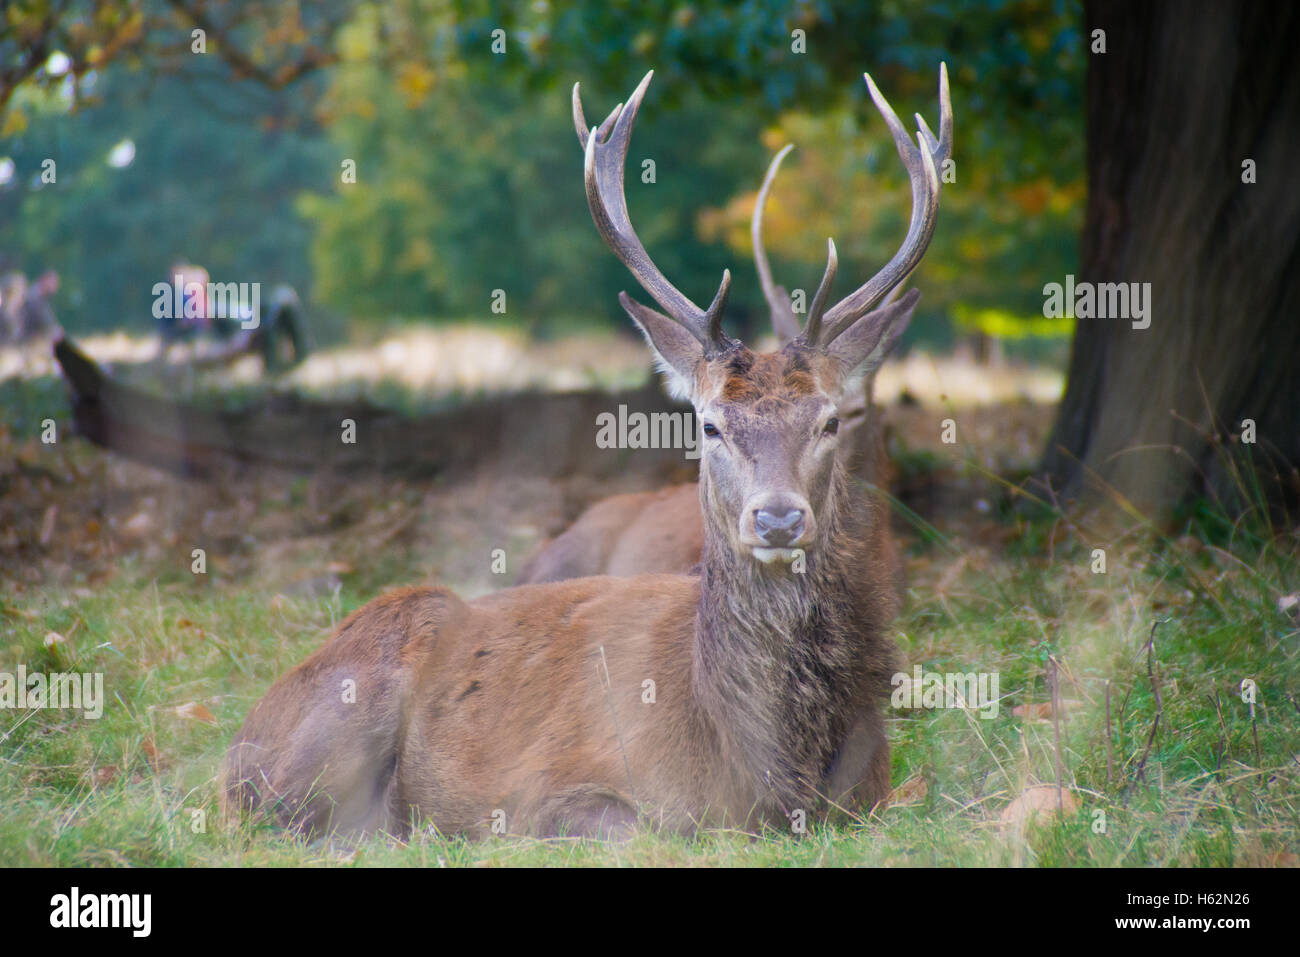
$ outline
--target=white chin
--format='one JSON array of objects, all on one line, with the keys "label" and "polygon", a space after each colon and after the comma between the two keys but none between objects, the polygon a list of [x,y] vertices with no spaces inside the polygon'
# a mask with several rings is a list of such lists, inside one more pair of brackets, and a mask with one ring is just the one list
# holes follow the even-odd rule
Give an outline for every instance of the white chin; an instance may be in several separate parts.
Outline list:
[{"label": "white chin", "polygon": [[794,548],[752,547],[752,554],[756,559],[765,564],[771,564],[778,561],[788,564],[793,563],[802,553],[802,549]]}]

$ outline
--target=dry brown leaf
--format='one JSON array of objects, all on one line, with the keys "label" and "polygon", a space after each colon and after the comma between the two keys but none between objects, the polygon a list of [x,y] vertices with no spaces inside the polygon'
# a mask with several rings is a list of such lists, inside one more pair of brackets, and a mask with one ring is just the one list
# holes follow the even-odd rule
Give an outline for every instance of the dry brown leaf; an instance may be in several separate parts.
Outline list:
[{"label": "dry brown leaf", "polygon": [[102,786],[110,783],[117,778],[120,769],[115,765],[106,765],[95,769],[94,775],[96,783]]},{"label": "dry brown leaf", "polygon": [[1038,721],[1050,720],[1052,716],[1052,708],[1050,702],[1042,702],[1029,705],[1018,705],[1013,708],[1012,713],[1014,717]]},{"label": "dry brown leaf", "polygon": [[47,546],[52,539],[54,531],[58,510],[58,506],[54,504],[50,504],[44,512],[39,540],[42,546]]},{"label": "dry brown leaf", "polygon": [[196,702],[191,702],[175,707],[174,713],[180,717],[212,724],[217,724],[217,718],[203,705]]},{"label": "dry brown leaf", "polygon": [[1300,867],[1300,857],[1294,853],[1289,851],[1274,851],[1265,858],[1264,867],[1280,867],[1291,868]]},{"label": "dry brown leaf", "polygon": [[159,771],[162,763],[161,754],[157,747],[152,734],[145,736],[142,743],[142,748],[151,766],[155,772]]},{"label": "dry brown leaf", "polygon": [[1059,790],[1055,785],[1036,785],[1028,788],[1005,808],[1001,815],[1001,822],[1005,825],[1016,825],[1039,813],[1048,818],[1058,813],[1058,793],[1060,804],[1059,811],[1067,815],[1075,813],[1079,807],[1078,800],[1067,787]]},{"label": "dry brown leaf", "polygon": [[122,526],[122,532],[130,536],[139,537],[148,534],[154,527],[154,519],[147,511],[139,511],[128,519]]},{"label": "dry brown leaf", "polygon": [[919,804],[924,801],[928,793],[928,783],[924,776],[918,774],[912,776],[893,790],[889,799],[890,806],[898,807]]},{"label": "dry brown leaf", "polygon": [[[1027,719],[1032,722],[1052,721],[1053,713],[1052,703],[1048,701],[1025,705],[1017,705],[1012,710],[1013,716]],[[1060,710],[1063,715],[1076,711],[1081,706],[1081,702],[1073,699],[1060,699]]]}]

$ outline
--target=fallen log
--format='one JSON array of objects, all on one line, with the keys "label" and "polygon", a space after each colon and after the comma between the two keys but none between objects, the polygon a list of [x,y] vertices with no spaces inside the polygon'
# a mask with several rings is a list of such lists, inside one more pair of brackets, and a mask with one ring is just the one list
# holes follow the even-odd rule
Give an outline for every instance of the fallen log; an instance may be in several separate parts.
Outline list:
[{"label": "fallen log", "polygon": [[[71,391],[72,411],[77,432],[99,446],[172,473],[201,479],[227,472],[232,466],[277,468],[301,473],[327,469],[342,473],[376,471],[414,477],[468,471],[484,465],[548,477],[583,475],[597,478],[639,470],[668,479],[693,477],[696,468],[680,448],[610,449],[597,447],[597,417],[625,405],[630,412],[691,414],[690,407],[671,401],[652,383],[640,389],[612,393],[597,390],[563,393],[531,392],[499,396],[454,406],[417,418],[374,407],[364,400],[312,401],[293,395],[271,395],[234,411],[208,408],[153,395],[116,381],[65,337],[53,349]],[[346,420],[355,424],[349,437]]]}]

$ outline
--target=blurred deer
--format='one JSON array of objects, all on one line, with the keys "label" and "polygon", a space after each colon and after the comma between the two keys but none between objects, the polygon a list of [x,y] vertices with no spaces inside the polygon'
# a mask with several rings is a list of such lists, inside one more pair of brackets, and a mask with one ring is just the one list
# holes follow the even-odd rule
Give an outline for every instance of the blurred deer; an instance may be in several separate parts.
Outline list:
[{"label": "blurred deer", "polygon": [[[625,576],[655,572],[688,573],[700,560],[704,540],[697,485],[693,481],[649,491],[608,496],[586,509],[569,528],[538,550],[521,568],[517,584],[534,584],[602,574]],[[872,399],[875,372],[862,376],[862,389],[844,397],[839,403],[840,437],[836,450],[850,474],[862,480],[870,489],[874,528],[880,528],[879,549],[887,560],[895,593],[901,598],[903,574],[901,554],[887,528],[887,511],[878,491],[886,487],[888,464],[883,425]],[[780,165],[794,145],[787,145],[772,159],[757,196],[751,220],[751,237],[756,268],[776,339],[784,345],[801,335],[800,321],[786,288],[775,284],[761,234],[765,205]],[[901,282],[884,301],[888,306],[901,290]]]},{"label": "blurred deer", "polygon": [[940,136],[921,123],[915,145],[868,77],[867,84],[893,135],[912,182],[913,214],[906,241],[882,271],[833,306],[828,297],[838,267],[834,247],[802,332],[775,352],[756,353],[721,331],[731,274],[725,271],[713,302],[703,310],[672,285],[651,260],[630,223],[622,184],[632,129],[652,74],[597,127],[587,127],[576,84],[573,101],[589,207],[600,235],[664,312],[619,295],[621,304],[644,334],[674,392],[692,401],[704,434],[698,494],[704,522],[699,574],[598,577],[507,589],[467,603],[441,588],[406,588],[375,599],[349,617],[321,649],[276,682],[252,711],[226,755],[222,804],[228,812],[259,809],[306,834],[405,833],[423,821],[442,832],[620,835],[641,824],[687,833],[700,826],[776,827],[836,808],[870,808],[888,795],[889,759],[881,709],[895,665],[894,645],[885,633],[890,607],[864,497],[850,493],[839,445],[841,401],[855,396],[909,320],[919,295],[914,289],[886,308],[875,308],[920,262],[934,230],[940,188],[935,166],[952,150],[952,125],[946,71],[940,69]]}]

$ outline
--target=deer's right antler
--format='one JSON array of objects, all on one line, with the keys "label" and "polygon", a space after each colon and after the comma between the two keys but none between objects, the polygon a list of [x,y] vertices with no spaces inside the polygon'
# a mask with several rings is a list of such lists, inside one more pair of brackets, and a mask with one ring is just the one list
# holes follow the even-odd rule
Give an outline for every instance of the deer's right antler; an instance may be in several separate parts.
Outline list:
[{"label": "deer's right antler", "polygon": [[[813,303],[803,335],[806,344],[824,348],[876,306],[917,267],[927,248],[935,230],[941,183],[936,168],[950,157],[953,144],[953,119],[946,64],[941,64],[939,88],[940,108],[940,133],[937,139],[920,114],[916,115],[918,144],[914,145],[894,111],[867,73],[864,78],[877,108],[890,129],[912,185],[912,216],[905,242],[883,269],[847,297],[822,314]],[[835,259],[833,243],[829,242],[827,273],[819,297],[834,273]]]},{"label": "deer's right antler", "polygon": [[619,104],[599,126],[593,129],[587,126],[580,99],[579,84],[575,83],[572,96],[574,121],[579,140],[585,152],[584,175],[589,207],[597,229],[609,247],[669,316],[689,331],[703,346],[707,357],[729,350],[734,343],[721,332],[721,317],[730,288],[730,271],[724,270],[720,286],[708,310],[701,309],[674,286],[653,263],[630,223],[624,189],[624,171],[633,124],[653,74],[650,70],[625,104]]}]

